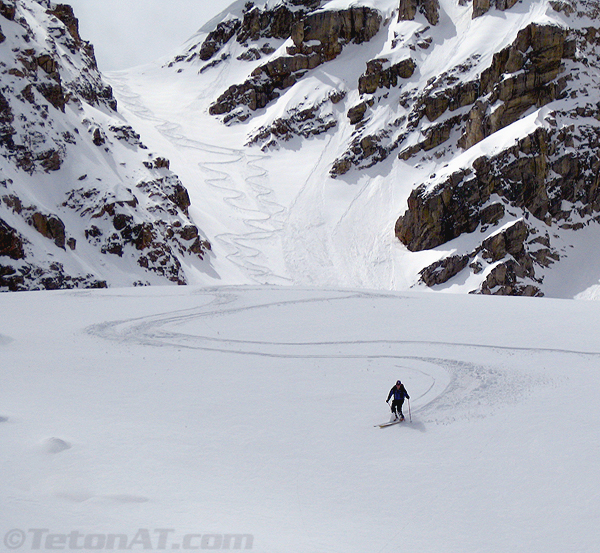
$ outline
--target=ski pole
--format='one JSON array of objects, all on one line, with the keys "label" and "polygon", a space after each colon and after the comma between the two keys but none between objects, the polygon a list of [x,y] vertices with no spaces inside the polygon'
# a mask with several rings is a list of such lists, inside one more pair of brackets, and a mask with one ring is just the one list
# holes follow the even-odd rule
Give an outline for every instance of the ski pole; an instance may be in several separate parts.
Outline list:
[{"label": "ski pole", "polygon": [[410,399],[406,400],[408,401],[409,415],[409,421],[412,422],[412,418],[410,404]]}]

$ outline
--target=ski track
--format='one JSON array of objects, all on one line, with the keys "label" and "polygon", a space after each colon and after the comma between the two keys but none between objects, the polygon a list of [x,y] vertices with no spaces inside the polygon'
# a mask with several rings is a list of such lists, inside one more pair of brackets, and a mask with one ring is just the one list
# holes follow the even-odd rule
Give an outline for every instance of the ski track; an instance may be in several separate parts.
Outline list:
[{"label": "ski track", "polygon": [[[189,138],[183,134],[181,126],[161,119],[143,104],[141,97],[130,89],[126,78],[111,73],[109,79],[117,97],[134,116],[153,123],[157,131],[176,147],[190,149],[203,154],[210,154],[212,161],[198,161],[197,164],[205,176],[205,183],[221,194],[223,203],[239,214],[244,230],[235,233],[231,232],[216,234],[213,239],[220,243],[226,253],[225,257],[245,273],[255,284],[292,284],[293,280],[286,276],[274,273],[257,242],[264,241],[281,241],[284,229],[287,210],[284,206],[276,202],[274,189],[268,187],[268,171],[260,165],[260,161],[269,157],[262,154],[250,154],[243,150],[223,147]],[[247,174],[240,183],[240,176],[243,172]],[[243,192],[242,187],[246,188],[250,193]]]},{"label": "ski track", "polygon": [[[421,421],[447,424],[462,418],[486,417],[500,405],[514,402],[527,395],[536,387],[549,384],[548,378],[522,370],[514,370],[452,358],[452,351],[469,349],[499,353],[550,353],[588,355],[598,357],[600,353],[541,348],[509,347],[500,345],[419,340],[376,339],[372,340],[290,341],[250,340],[217,337],[199,333],[191,334],[177,331],[176,327],[200,320],[208,330],[213,330],[208,321],[251,310],[268,310],[329,302],[342,302],[354,299],[387,298],[386,294],[363,292],[329,292],[328,296],[281,301],[261,302],[251,305],[240,305],[245,298],[231,288],[221,289],[203,289],[201,293],[211,299],[201,306],[145,317],[100,323],[84,329],[87,333],[98,338],[146,346],[180,348],[231,354],[275,358],[312,360],[316,359],[391,360],[405,362],[398,366],[404,374],[411,373],[429,381],[429,387],[418,397],[413,397],[412,411]],[[414,355],[415,350],[429,350],[433,347],[444,348],[444,357]]]}]

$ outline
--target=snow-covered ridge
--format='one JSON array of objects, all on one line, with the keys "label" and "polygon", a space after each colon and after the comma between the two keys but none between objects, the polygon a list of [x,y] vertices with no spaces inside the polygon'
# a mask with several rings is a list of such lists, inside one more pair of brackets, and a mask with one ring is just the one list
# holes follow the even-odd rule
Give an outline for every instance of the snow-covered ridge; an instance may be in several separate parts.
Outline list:
[{"label": "snow-covered ridge", "polygon": [[77,20],[70,6],[46,1],[25,1],[2,0],[0,9],[0,290],[11,290],[161,283],[187,283],[196,273],[209,270],[207,254],[210,245],[188,216],[189,197],[179,178],[169,170],[169,161],[148,149],[135,131],[120,115],[112,90],[98,71],[92,46],[80,37]]}]

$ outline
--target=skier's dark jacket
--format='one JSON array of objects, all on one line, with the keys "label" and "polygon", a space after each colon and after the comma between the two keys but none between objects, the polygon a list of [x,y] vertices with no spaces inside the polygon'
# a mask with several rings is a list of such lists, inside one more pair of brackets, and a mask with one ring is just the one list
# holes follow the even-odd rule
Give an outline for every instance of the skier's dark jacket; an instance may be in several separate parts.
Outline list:
[{"label": "skier's dark jacket", "polygon": [[395,400],[403,401],[405,398],[410,399],[410,398],[403,384],[401,384],[399,390],[395,384],[390,391],[386,401],[389,402],[390,398],[393,396]]}]

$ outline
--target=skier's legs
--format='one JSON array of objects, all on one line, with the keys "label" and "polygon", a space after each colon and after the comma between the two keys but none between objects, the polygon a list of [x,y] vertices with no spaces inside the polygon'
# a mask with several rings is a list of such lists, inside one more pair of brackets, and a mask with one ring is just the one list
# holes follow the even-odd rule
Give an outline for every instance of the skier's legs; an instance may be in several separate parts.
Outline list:
[{"label": "skier's legs", "polygon": [[400,418],[403,418],[402,410],[403,400],[398,400],[394,399],[392,403],[392,412]]},{"label": "skier's legs", "polygon": [[396,409],[397,415],[398,413],[399,418],[404,418],[402,411],[403,401],[404,403],[404,398],[397,400],[394,401]]}]

